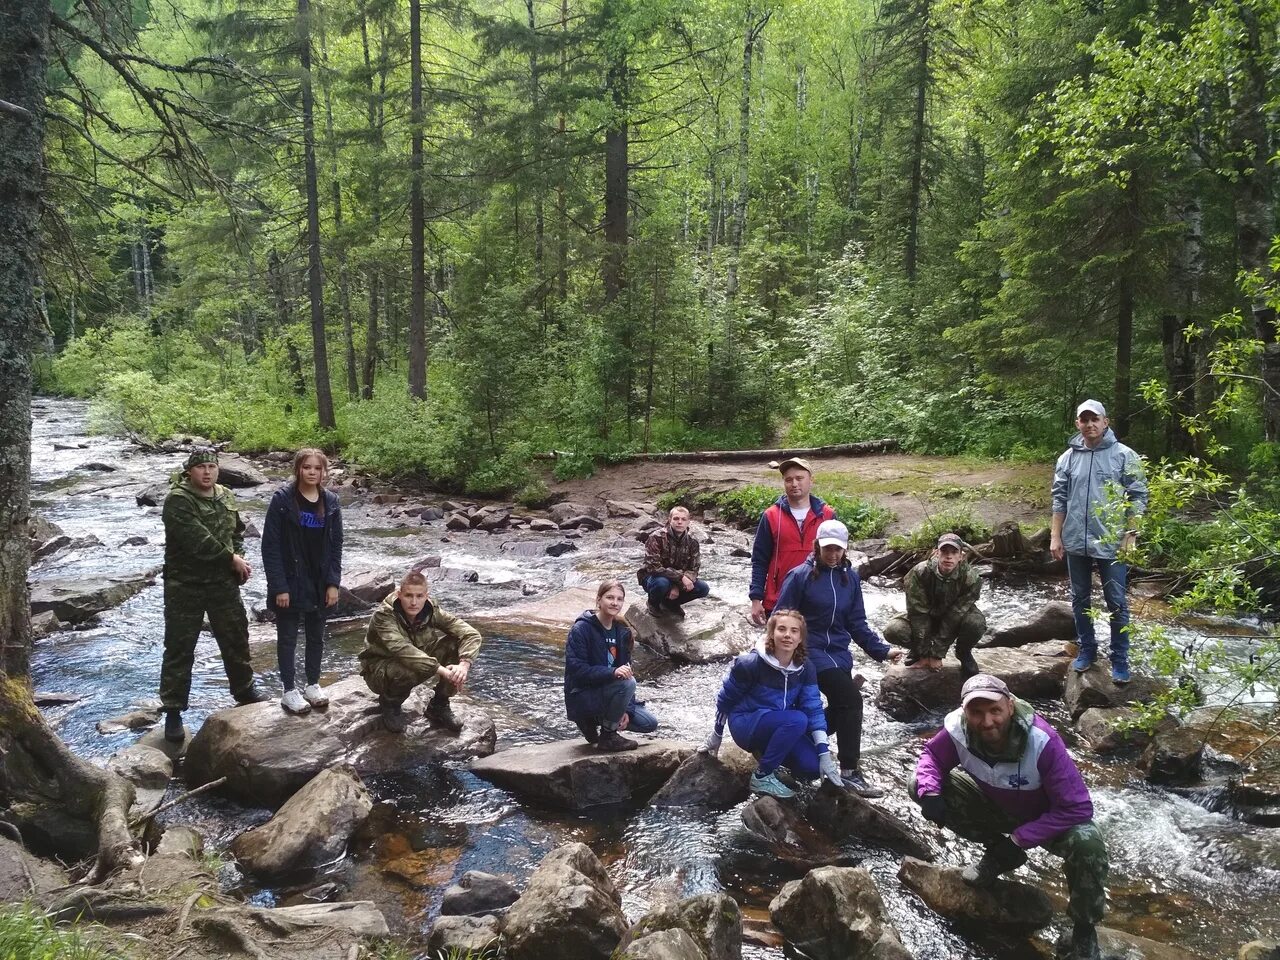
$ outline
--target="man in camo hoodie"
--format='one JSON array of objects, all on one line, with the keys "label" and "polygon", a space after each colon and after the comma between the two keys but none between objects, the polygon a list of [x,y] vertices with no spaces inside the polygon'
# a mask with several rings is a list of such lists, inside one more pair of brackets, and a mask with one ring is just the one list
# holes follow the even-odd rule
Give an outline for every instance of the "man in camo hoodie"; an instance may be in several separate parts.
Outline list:
[{"label": "man in camo hoodie", "polygon": [[986,630],[986,618],[976,605],[981,589],[981,581],[976,570],[963,559],[963,542],[956,533],[944,533],[939,537],[933,557],[916,565],[905,577],[906,612],[895,616],[884,627],[885,638],[891,643],[908,649],[906,666],[933,669],[940,667],[952,642],[965,678],[980,672],[971,651]]}]

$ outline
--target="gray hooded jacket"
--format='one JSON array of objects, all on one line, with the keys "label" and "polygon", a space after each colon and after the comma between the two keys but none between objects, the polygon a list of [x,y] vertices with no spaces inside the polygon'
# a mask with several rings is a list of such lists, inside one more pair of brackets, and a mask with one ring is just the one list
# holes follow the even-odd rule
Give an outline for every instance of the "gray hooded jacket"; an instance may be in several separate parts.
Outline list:
[{"label": "gray hooded jacket", "polygon": [[1078,432],[1072,439],[1068,449],[1057,460],[1052,487],[1052,512],[1065,515],[1062,533],[1063,548],[1068,553],[1106,559],[1115,559],[1121,539],[1133,520],[1145,512],[1149,495],[1140,458],[1134,450],[1118,441],[1113,431],[1108,427],[1097,447],[1089,449]]}]

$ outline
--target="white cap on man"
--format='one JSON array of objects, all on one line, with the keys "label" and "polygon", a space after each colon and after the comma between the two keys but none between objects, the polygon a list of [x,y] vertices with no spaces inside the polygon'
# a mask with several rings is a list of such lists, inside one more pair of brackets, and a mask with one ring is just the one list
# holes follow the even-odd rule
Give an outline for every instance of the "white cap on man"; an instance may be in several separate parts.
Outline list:
[{"label": "white cap on man", "polygon": [[822,521],[816,532],[816,541],[819,547],[836,546],[847,549],[848,539],[848,529],[843,523],[835,519]]},{"label": "white cap on man", "polygon": [[1079,404],[1075,412],[1078,419],[1083,412],[1088,412],[1092,413],[1098,417],[1103,418],[1107,416],[1105,408],[1101,402],[1093,399],[1087,399]]}]

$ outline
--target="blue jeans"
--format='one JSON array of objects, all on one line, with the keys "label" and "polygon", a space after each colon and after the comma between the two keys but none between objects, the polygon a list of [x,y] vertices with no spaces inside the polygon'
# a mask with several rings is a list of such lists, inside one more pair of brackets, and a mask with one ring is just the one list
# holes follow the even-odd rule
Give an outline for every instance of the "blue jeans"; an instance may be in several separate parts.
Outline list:
[{"label": "blue jeans", "polygon": [[652,733],[657,729],[659,722],[655,715],[646,709],[644,702],[633,700],[626,711],[629,716],[628,730],[638,733]]},{"label": "blue jeans", "polygon": [[1066,558],[1071,588],[1073,613],[1078,644],[1082,653],[1096,657],[1097,645],[1093,619],[1090,614],[1093,570],[1096,566],[1100,576],[1106,606],[1110,613],[1110,659],[1114,665],[1128,666],[1130,616],[1126,595],[1127,565],[1118,561],[1068,553]]},{"label": "blue jeans", "polygon": [[743,749],[759,754],[759,773],[768,774],[785,764],[797,777],[812,779],[819,775],[819,757],[815,746],[808,735],[808,716],[801,710],[769,710],[760,717],[749,743],[744,743],[733,737]]},{"label": "blue jeans", "polygon": [[709,584],[701,580],[695,580],[693,590],[685,590],[681,588],[678,598],[673,601],[668,599],[668,595],[674,584],[669,578],[658,576],[649,576],[646,581],[644,588],[648,595],[651,602],[658,605],[665,603],[671,603],[680,606],[693,600],[704,598],[709,595]]},{"label": "blue jeans", "polygon": [[318,684],[320,678],[322,653],[327,611],[322,609],[299,612],[291,609],[276,610],[277,644],[279,672],[283,689],[287,691],[294,688],[296,672],[296,645],[300,619],[305,628],[305,644],[304,667],[307,684]]}]

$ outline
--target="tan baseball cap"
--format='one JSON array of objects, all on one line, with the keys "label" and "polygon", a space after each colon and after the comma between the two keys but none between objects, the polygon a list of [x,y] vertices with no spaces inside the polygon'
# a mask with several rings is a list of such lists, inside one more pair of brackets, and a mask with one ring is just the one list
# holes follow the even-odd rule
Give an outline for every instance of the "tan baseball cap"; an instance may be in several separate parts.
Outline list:
[{"label": "tan baseball cap", "polygon": [[808,460],[798,457],[793,457],[778,461],[771,461],[769,464],[770,467],[784,473],[791,467],[798,467],[812,474],[813,470],[811,465]]},{"label": "tan baseball cap", "polygon": [[961,692],[962,706],[966,706],[971,701],[975,699],[998,700],[1002,698],[1012,698],[1012,694],[1005,682],[999,678],[988,674],[978,674],[965,681]]}]

